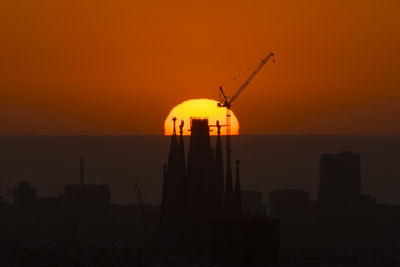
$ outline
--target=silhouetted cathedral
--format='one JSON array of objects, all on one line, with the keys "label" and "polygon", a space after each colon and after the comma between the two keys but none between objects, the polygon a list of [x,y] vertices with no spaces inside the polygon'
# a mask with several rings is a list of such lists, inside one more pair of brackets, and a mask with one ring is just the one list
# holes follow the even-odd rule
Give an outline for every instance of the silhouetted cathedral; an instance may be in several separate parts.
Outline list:
[{"label": "silhouetted cathedral", "polygon": [[176,246],[195,240],[199,243],[206,242],[210,222],[222,217],[229,218],[236,218],[241,216],[241,192],[239,176],[239,161],[237,161],[236,171],[237,175],[234,189],[231,166],[230,150],[227,154],[226,182],[224,187],[223,153],[220,132],[221,125],[217,122],[217,128],[216,149],[212,149],[210,137],[210,127],[207,119],[192,119],[190,145],[186,163],[183,136],[183,120],[181,123],[179,141],[176,132],[176,121],[174,117],[174,126],[168,160],[168,165],[164,165],[164,170],[161,211],[161,224],[162,240],[168,240],[168,245]]}]

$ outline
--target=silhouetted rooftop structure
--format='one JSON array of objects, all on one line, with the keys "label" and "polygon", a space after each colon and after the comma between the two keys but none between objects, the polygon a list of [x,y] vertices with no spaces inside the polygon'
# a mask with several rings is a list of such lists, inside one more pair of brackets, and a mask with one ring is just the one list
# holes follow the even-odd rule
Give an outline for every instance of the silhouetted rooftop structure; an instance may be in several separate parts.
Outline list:
[{"label": "silhouetted rooftop structure", "polygon": [[253,218],[252,217],[237,219],[223,219],[213,222],[211,226],[209,252],[209,266],[234,267],[240,267],[279,266],[279,221],[276,220],[258,217]]},{"label": "silhouetted rooftop structure", "polygon": [[111,203],[111,196],[110,189],[109,185],[105,185],[87,184],[84,183],[84,161],[83,157],[80,161],[80,184],[75,184],[67,185],[65,188],[65,195],[64,193],[66,208],[74,210],[103,209],[109,207]]},{"label": "silhouetted rooftop structure", "polygon": [[[176,247],[183,244],[187,247],[189,243],[199,245],[207,243],[209,222],[227,214],[224,210],[229,206],[229,216],[240,216],[242,204],[239,171],[239,162],[237,162],[237,173],[235,191],[228,188],[224,190],[223,156],[219,122],[217,124],[218,132],[215,151],[211,146],[210,129],[207,119],[192,118],[191,123],[191,129],[190,144],[186,163],[185,161],[182,131],[183,124],[181,123],[179,143],[176,134],[176,119],[174,118],[174,128],[170,148],[168,163],[164,168],[163,190],[161,216],[161,227],[162,239],[172,247]],[[228,194],[229,205],[226,204]]]}]

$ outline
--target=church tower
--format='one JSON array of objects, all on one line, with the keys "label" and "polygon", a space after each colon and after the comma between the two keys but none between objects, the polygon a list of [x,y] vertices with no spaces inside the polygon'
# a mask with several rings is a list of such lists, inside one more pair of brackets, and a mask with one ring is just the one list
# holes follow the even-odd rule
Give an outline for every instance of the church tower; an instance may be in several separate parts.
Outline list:
[{"label": "church tower", "polygon": [[185,190],[184,183],[185,185],[185,163],[184,150],[182,136],[180,137],[180,141],[178,144],[178,139],[176,133],[176,118],[173,118],[174,127],[173,129],[167,166],[164,165],[162,198],[161,209],[161,231],[165,240],[169,239],[174,240],[178,243],[179,238],[182,234],[182,228],[185,208],[184,204]]},{"label": "church tower", "polygon": [[241,210],[241,193],[239,171],[239,162],[237,162],[235,188],[233,188],[233,180],[230,162],[230,150],[227,156],[227,166],[226,183],[224,189],[224,172],[221,136],[221,126],[217,120],[216,126],[217,128],[216,147],[214,151],[211,145],[210,130],[208,119],[192,119],[191,125],[190,145],[186,161],[183,134],[183,122],[179,125],[180,135],[178,139],[176,132],[176,118],[173,118],[174,125],[169,154],[168,164],[164,166],[161,211],[161,237],[165,246],[169,248],[182,249],[191,244],[195,246],[207,243],[208,230],[211,222],[224,216],[231,218],[240,216]]},{"label": "church tower", "polygon": [[232,175],[231,158],[231,149],[227,147],[227,151],[226,152],[227,154],[226,159],[227,157],[226,176],[225,191],[224,206],[224,210],[225,216],[229,217],[233,215],[233,179]]},{"label": "church tower", "polygon": [[209,217],[210,210],[208,205],[210,197],[209,178],[214,177],[213,172],[213,158],[210,138],[208,120],[206,119],[192,119],[191,134],[189,151],[188,155],[187,174],[191,189],[191,196],[190,203],[193,217],[193,221],[203,220]]},{"label": "church tower", "polygon": [[216,148],[215,153],[215,176],[214,178],[216,195],[215,200],[215,210],[216,214],[220,214],[223,212],[224,204],[224,180],[223,159],[223,155],[221,137],[221,126],[218,121],[216,122],[217,130]]}]

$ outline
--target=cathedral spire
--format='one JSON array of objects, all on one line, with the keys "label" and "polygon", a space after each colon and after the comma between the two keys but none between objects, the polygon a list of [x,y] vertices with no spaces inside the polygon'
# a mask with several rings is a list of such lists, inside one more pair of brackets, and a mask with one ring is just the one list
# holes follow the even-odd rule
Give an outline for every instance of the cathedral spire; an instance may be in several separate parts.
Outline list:
[{"label": "cathedral spire", "polygon": [[172,119],[173,123],[173,132],[171,137],[171,141],[168,161],[168,165],[164,167],[164,175],[163,192],[161,208],[161,221],[163,230],[166,235],[166,239],[173,237],[177,238],[183,223],[182,216],[184,193],[184,166],[184,152],[182,151],[183,147],[178,143],[178,139],[176,131],[176,123],[177,119],[175,117]]},{"label": "cathedral spire", "polygon": [[215,157],[215,165],[216,183],[217,189],[216,187],[217,195],[217,208],[219,212],[223,208],[224,198],[224,180],[223,159],[222,145],[221,138],[221,124],[220,126],[218,119],[216,123],[217,127],[217,135]]},{"label": "cathedral spire", "polygon": [[184,120],[181,120],[181,123],[179,127],[180,129],[180,135],[182,138],[183,132]]},{"label": "cathedral spire", "polygon": [[167,165],[165,164],[163,164],[163,179],[162,194],[163,192],[162,196],[163,200],[162,199],[162,204],[164,204],[164,199],[166,196],[166,186],[167,170]]},{"label": "cathedral spire", "polygon": [[240,175],[239,171],[240,161],[238,160],[236,160],[236,177],[234,195],[233,194],[234,213],[235,215],[240,217],[241,216],[242,208],[241,188],[240,181]]},{"label": "cathedral spire", "polygon": [[232,215],[233,201],[233,180],[231,164],[231,149],[229,145],[230,141],[230,135],[227,134],[227,154],[226,158],[227,158],[226,162],[227,166],[226,167],[226,174],[225,195],[225,202],[224,200],[225,211],[228,216]]},{"label": "cathedral spire", "polygon": [[176,117],[175,117],[172,119],[173,123],[173,133],[171,137],[171,141],[169,154],[168,163],[168,169],[174,168],[175,167],[177,163],[178,145],[176,133]]},{"label": "cathedral spire", "polygon": [[[175,116],[172,120],[174,125],[173,129],[173,133],[171,137],[170,151],[169,152],[168,163],[166,167],[164,167],[164,187],[165,191],[163,191],[163,199],[166,203],[166,207],[165,211],[167,215],[171,214],[172,210],[175,206],[176,199],[179,189],[178,189],[180,178],[179,150],[176,133],[176,126],[175,128],[176,120]],[[169,216],[165,216],[166,218]]]},{"label": "cathedral spire", "polygon": [[[163,164],[163,179],[162,192],[161,209],[161,219],[163,219],[166,213],[167,207],[167,165],[165,164]],[[162,220],[161,222],[161,227],[165,226],[164,225],[164,223]]]},{"label": "cathedral spire", "polygon": [[173,122],[173,135],[176,135],[176,122],[177,118],[175,117],[172,118]]},{"label": "cathedral spire", "polygon": [[181,168],[181,172],[182,171],[184,175],[186,171],[186,166],[185,151],[184,147],[183,132],[184,122],[185,121],[181,120],[181,123],[179,127],[180,131],[179,143],[178,147],[179,151],[179,156]]}]

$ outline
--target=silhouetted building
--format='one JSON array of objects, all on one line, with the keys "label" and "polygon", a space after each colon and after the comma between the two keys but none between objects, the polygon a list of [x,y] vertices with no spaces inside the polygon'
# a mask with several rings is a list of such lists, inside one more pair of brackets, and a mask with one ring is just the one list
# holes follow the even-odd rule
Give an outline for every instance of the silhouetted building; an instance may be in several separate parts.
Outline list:
[{"label": "silhouetted building", "polygon": [[217,121],[217,134],[215,154],[214,165],[214,174],[215,174],[213,190],[214,190],[213,197],[214,195],[215,199],[211,201],[214,202],[215,206],[214,207],[214,211],[216,214],[220,214],[223,210],[224,206],[224,173],[222,144],[221,135],[220,136],[221,131],[221,127],[219,123],[219,121]]},{"label": "silhouetted building", "polygon": [[[224,188],[223,155],[219,121],[217,125],[218,132],[215,151],[211,146],[210,131],[207,119],[192,119],[191,124],[191,133],[189,150],[186,163],[185,159],[183,139],[182,135],[183,121],[180,126],[180,134],[179,143],[176,134],[176,119],[174,118],[174,129],[172,135],[168,161],[168,165],[164,166],[163,183],[163,192],[161,210],[161,230],[162,238],[169,246],[176,247],[180,244],[191,242],[198,244],[206,244],[208,236],[208,227],[210,222],[224,215],[228,216],[240,216],[242,207],[239,171],[239,162],[237,162],[237,175],[235,185],[235,191],[233,191],[231,172],[229,170],[227,176],[228,186]],[[226,204],[228,195],[229,205]]]},{"label": "silhouetted building", "polygon": [[65,188],[65,201],[68,208],[77,209],[94,209],[105,208],[110,205],[110,189],[108,185],[104,185],[86,184],[82,185],[67,185]]},{"label": "silhouetted building", "polygon": [[231,152],[230,147],[229,149],[227,145],[226,156],[226,178],[225,183],[224,204],[224,210],[225,216],[229,217],[233,217],[234,212],[234,208],[233,191],[234,191],[233,186],[233,179],[231,163]]},{"label": "silhouetted building", "polygon": [[190,209],[192,212],[192,223],[200,226],[205,222],[209,221],[215,214],[215,205],[212,201],[216,199],[215,180],[215,174],[213,166],[214,164],[209,132],[208,119],[193,119],[192,121],[190,142],[189,153],[188,152],[187,178],[190,182],[191,191],[190,198]]},{"label": "silhouetted building", "polygon": [[236,163],[236,174],[235,187],[233,197],[233,216],[237,218],[237,217],[241,217],[242,213],[242,194],[240,180],[240,172],[239,168],[240,164],[240,161],[237,160]]},{"label": "silhouetted building", "polygon": [[64,195],[61,194],[57,196],[48,196],[40,198],[37,199],[36,204],[37,210],[42,212],[46,212],[50,213],[56,211],[58,212],[62,211],[65,207],[65,200]]},{"label": "silhouetted building", "polygon": [[84,159],[80,159],[80,184],[75,184],[67,185],[65,188],[65,204],[68,209],[77,210],[94,210],[103,209],[109,207],[111,202],[111,198],[110,189],[109,185],[105,185],[87,184],[84,183]]},{"label": "silhouetted building", "polygon": [[246,216],[247,215],[254,216],[252,215],[257,215],[262,216],[266,215],[266,208],[263,202],[263,193],[259,191],[255,191],[243,190],[241,196],[242,194],[242,214]]},{"label": "silhouetted building", "polygon": [[360,154],[356,154],[349,152],[343,152],[339,154],[322,154],[320,161],[320,181],[318,193],[318,200],[320,203],[322,209],[328,212],[338,212],[358,206],[360,199],[361,190],[360,181]]},{"label": "silhouetted building", "polygon": [[279,262],[279,221],[275,220],[258,217],[256,218],[224,219],[214,222],[211,226],[209,249],[209,266],[233,267],[238,266],[254,267],[265,266],[278,266]]},{"label": "silhouetted building", "polygon": [[376,207],[377,203],[375,198],[373,198],[369,195],[361,195],[360,198],[360,203],[359,205],[360,209],[365,210],[370,210]]},{"label": "silhouetted building", "polygon": [[[162,200],[161,207],[161,232],[163,241],[167,240],[170,247],[176,247],[183,236],[184,228],[186,228],[187,214],[186,205],[191,192],[189,192],[188,187],[189,185],[186,178],[186,166],[183,137],[183,122],[181,123],[179,144],[176,134],[176,120],[174,117],[174,126],[173,133],[171,137],[171,141],[168,160],[168,165],[164,165],[163,178]],[[167,242],[164,242],[164,247]]]},{"label": "silhouetted building", "polygon": [[303,191],[294,189],[287,189],[285,190],[275,190],[269,194],[269,209],[271,217],[285,220],[292,219],[303,213],[309,202],[309,194]]},{"label": "silhouetted building", "polygon": [[17,208],[19,208],[24,209],[33,207],[36,201],[36,188],[31,185],[28,181],[24,180],[23,179],[14,189],[14,202]]}]

